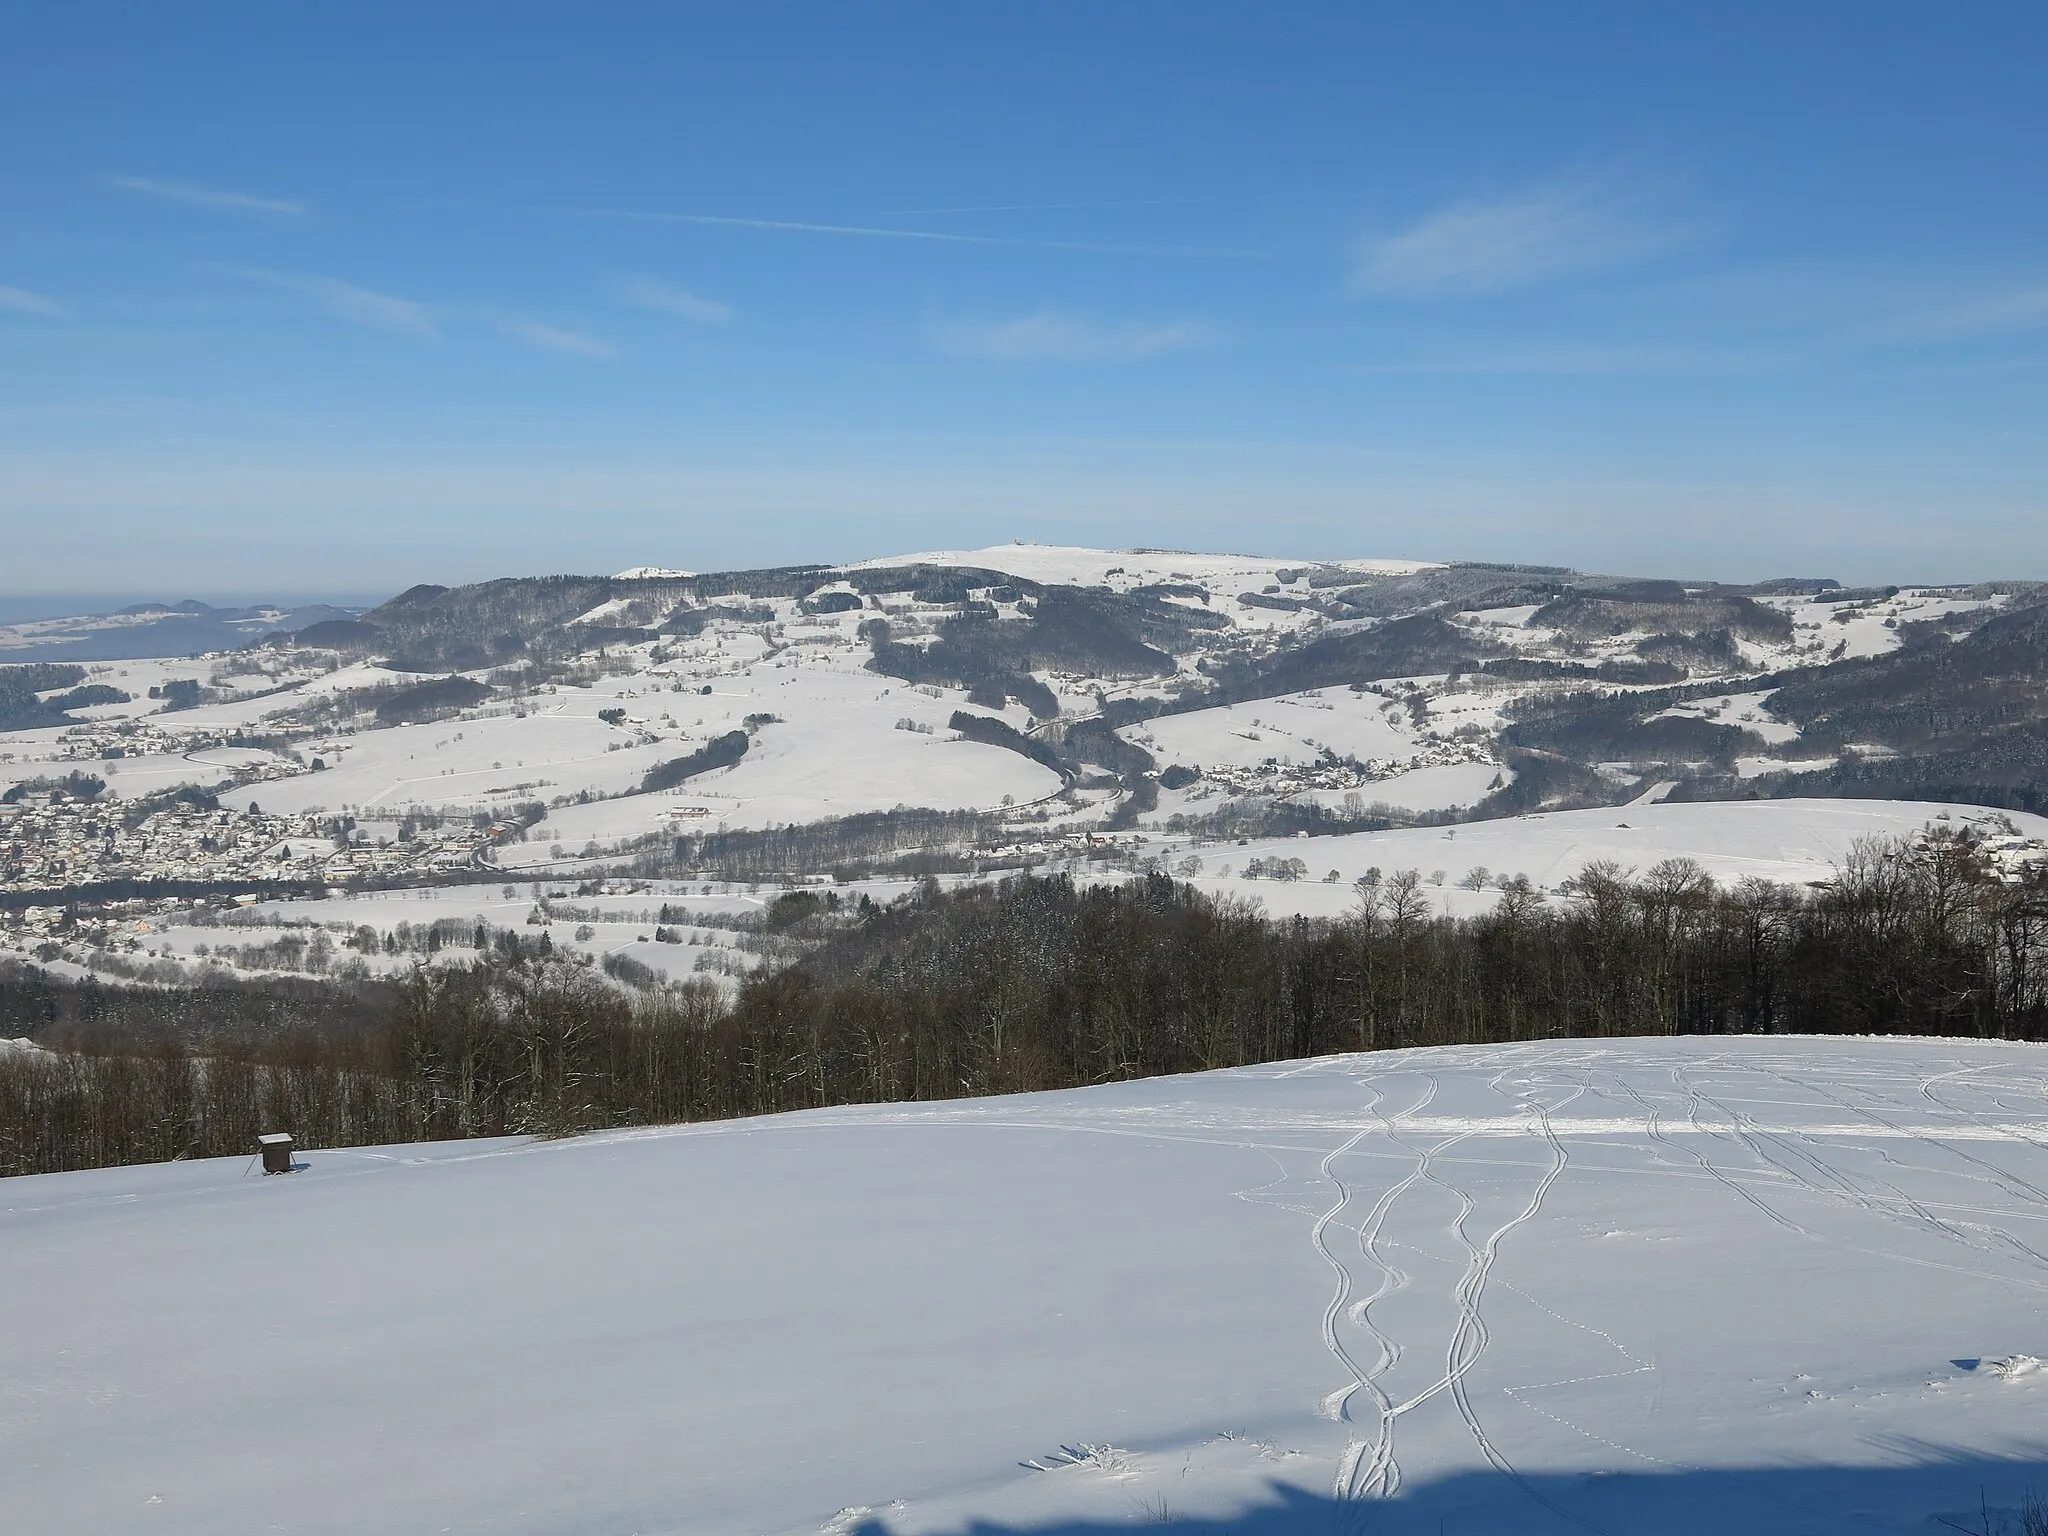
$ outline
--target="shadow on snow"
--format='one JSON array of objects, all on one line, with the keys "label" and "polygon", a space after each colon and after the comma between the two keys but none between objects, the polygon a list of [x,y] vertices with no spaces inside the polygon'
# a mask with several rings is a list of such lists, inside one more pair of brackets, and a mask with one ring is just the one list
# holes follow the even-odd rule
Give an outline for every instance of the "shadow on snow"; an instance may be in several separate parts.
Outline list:
[{"label": "shadow on snow", "polygon": [[[1852,1532],[1969,1532],[1976,1536],[2024,1536],[2022,1509],[2030,1493],[2048,1497],[2048,1443],[2016,1447],[2004,1457],[1918,1443],[1884,1446],[1902,1459],[1889,1467],[1799,1466],[1680,1471],[1666,1474],[1465,1474],[1407,1489],[1392,1501],[1350,1504],[1274,1483],[1266,1500],[1225,1515],[1184,1513],[1173,1506],[1171,1490],[1133,1491],[1128,1515],[1021,1525],[976,1521],[953,1529],[948,1536],[1110,1536],[1148,1527],[1231,1536],[1559,1536],[1588,1532],[1616,1536],[1710,1536],[1831,1536]],[[847,1536],[888,1536],[888,1523],[874,1519],[854,1528]]]}]

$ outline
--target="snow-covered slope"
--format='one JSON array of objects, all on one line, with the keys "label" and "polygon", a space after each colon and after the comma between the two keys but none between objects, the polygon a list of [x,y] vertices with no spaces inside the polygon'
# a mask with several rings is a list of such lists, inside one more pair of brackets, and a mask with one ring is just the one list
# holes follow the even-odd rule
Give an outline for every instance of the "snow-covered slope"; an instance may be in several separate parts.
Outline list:
[{"label": "snow-covered slope", "polygon": [[[1414,828],[1316,838],[1254,839],[1241,843],[1171,844],[1172,854],[1200,861],[1183,878],[1214,894],[1257,895],[1270,913],[1334,916],[1354,901],[1353,881],[1375,866],[1388,875],[1412,868],[1425,878],[1433,905],[1459,916],[1487,910],[1498,901],[1497,881],[1524,874],[1539,888],[1550,892],[1595,861],[1608,861],[1639,875],[1665,859],[1691,858],[1724,886],[1752,878],[1793,885],[1833,879],[1860,839],[1911,839],[1930,824],[2001,837],[2007,821],[2035,844],[2048,844],[2048,817],[1962,805],[1898,801],[1789,799],[1681,804],[1639,803],[1608,809],[1543,813],[1446,827]],[[1252,862],[1296,857],[1310,866],[1306,880],[1285,883],[1244,877]],[[1487,876],[1467,890],[1460,885],[1480,869]]]},{"label": "snow-covered slope", "polygon": [[2048,1324],[2048,1061],[2039,1048],[1973,1043],[1729,1039],[1547,1044],[1350,1057],[1016,1099],[836,1111],[537,1144],[495,1143],[308,1153],[287,1179],[208,1162],[19,1179],[0,1186],[0,1529],[115,1533],[364,1532],[1103,1532],[1156,1523],[1214,1532],[1834,1532],[1963,1528],[2016,1507],[2048,1451]]}]

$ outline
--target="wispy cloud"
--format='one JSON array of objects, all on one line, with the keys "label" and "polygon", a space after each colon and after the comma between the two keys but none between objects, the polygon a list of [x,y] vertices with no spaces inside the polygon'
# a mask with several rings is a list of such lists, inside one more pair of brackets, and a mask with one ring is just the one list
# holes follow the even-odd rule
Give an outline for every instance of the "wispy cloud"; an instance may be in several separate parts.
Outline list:
[{"label": "wispy cloud", "polygon": [[436,337],[439,333],[431,312],[424,305],[326,276],[274,272],[258,269],[237,269],[246,278],[307,296],[333,316],[349,322],[395,332]]},{"label": "wispy cloud", "polygon": [[722,325],[732,321],[734,312],[730,306],[698,295],[655,278],[640,277],[628,279],[620,284],[620,295],[628,302],[640,307],[685,319],[697,324]]},{"label": "wispy cloud", "polygon": [[1166,245],[1103,243],[1030,238],[815,222],[645,210],[550,206],[535,206],[514,211],[543,216],[744,229],[962,245],[1008,247],[1128,256],[1177,257],[1220,259],[1265,259],[1272,253],[1256,250]]},{"label": "wispy cloud", "polygon": [[56,318],[65,314],[64,307],[54,299],[42,294],[10,286],[0,285],[0,311]]},{"label": "wispy cloud", "polygon": [[1366,374],[1513,375],[1587,377],[1735,377],[1781,372],[1799,365],[1800,355],[1789,349],[1652,347],[1588,345],[1467,350],[1350,365],[1353,371]]},{"label": "wispy cloud", "polygon": [[939,348],[955,355],[1009,361],[1134,361],[1202,346],[1214,339],[1208,327],[1192,322],[1106,325],[1049,309],[1008,321],[951,323],[936,330]]},{"label": "wispy cloud", "polygon": [[136,177],[109,177],[109,184],[119,189],[161,200],[189,205],[267,214],[296,215],[306,212],[305,205],[297,201],[264,197],[238,192],[208,188],[181,181]]},{"label": "wispy cloud", "polygon": [[1970,302],[1928,309],[1883,328],[1881,339],[1891,341],[1934,341],[2021,334],[2048,327],[2048,285],[2004,292]]},{"label": "wispy cloud", "polygon": [[615,355],[615,348],[601,339],[528,320],[513,320],[504,323],[507,334],[534,347],[555,352],[590,358],[609,358]]},{"label": "wispy cloud", "polygon": [[1678,221],[1658,216],[1643,198],[1585,183],[1555,185],[1497,201],[1460,203],[1445,207],[1398,232],[1362,237],[1355,249],[1354,284],[1363,293],[1414,296],[1484,294],[1534,286],[1631,263],[1682,242],[1692,232]]},{"label": "wispy cloud", "polygon": [[1152,198],[1098,201],[954,206],[884,210],[875,215],[883,217],[911,217],[1053,211],[1086,211],[1165,206],[1192,206],[1209,200],[1190,198]]}]

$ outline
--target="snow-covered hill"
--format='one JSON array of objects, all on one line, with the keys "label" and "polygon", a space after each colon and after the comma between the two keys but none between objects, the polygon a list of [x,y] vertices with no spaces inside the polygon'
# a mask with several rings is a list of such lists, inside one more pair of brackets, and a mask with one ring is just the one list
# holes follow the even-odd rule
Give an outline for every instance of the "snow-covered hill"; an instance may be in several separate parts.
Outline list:
[{"label": "snow-covered hill", "polygon": [[970,550],[928,551],[861,562],[846,569],[877,569],[916,564],[929,566],[984,568],[1043,583],[1131,588],[1166,582],[1199,582],[1224,587],[1292,580],[1313,570],[1327,569],[1355,575],[1409,575],[1442,567],[1440,562],[1393,559],[1363,559],[1329,563],[1305,560],[1152,549],[1111,550],[1017,542]]},{"label": "snow-covered hill", "polygon": [[[1387,559],[1326,561],[1019,545],[710,575],[650,564],[610,577],[509,578],[462,588],[416,587],[374,610],[213,658],[1,670],[0,795],[97,793],[108,823],[186,784],[214,791],[230,813],[284,818],[272,866],[242,870],[249,879],[399,883],[490,863],[528,878],[690,872],[662,864],[676,837],[809,826],[914,809],[969,818],[903,835],[855,873],[885,875],[890,852],[1042,865],[1106,835],[1163,846],[1619,806],[1653,789],[1685,801],[1812,794],[2030,807],[2048,785],[2048,588],[2009,582],[1968,588],[1844,591],[1821,581],[1729,586],[1586,576],[1549,568]],[[26,893],[158,874],[112,828],[56,818],[17,850],[0,845],[0,886]],[[776,875],[846,873],[846,850],[827,836]]]},{"label": "snow-covered hill", "polygon": [[209,1536],[238,1532],[1095,1533],[1158,1524],[1208,1532],[1829,1533],[1974,1529],[2015,1510],[2047,1459],[2048,1061],[2037,1046],[1917,1041],[1721,1039],[1559,1043],[1347,1057],[1013,1099],[833,1111],[577,1139],[309,1152],[295,1176],[263,1179],[229,1160],[9,1180],[0,1197],[0,1529]]}]

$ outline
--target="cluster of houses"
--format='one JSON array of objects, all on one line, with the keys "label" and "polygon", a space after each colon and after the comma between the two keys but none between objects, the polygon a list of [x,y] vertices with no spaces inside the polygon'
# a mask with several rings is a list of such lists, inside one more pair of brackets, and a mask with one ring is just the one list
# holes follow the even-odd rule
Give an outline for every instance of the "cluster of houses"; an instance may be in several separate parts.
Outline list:
[{"label": "cluster of houses", "polygon": [[13,804],[0,805],[0,891],[41,891],[93,885],[100,882],[157,880],[229,884],[263,881],[349,883],[471,868],[484,850],[518,828],[454,823],[395,844],[341,846],[312,816],[289,817],[176,802],[134,820],[131,808],[50,789],[24,792]]},{"label": "cluster of houses", "polygon": [[1995,832],[1977,839],[1976,848],[1980,859],[1987,871],[2004,883],[2017,884],[2048,865],[2048,844],[2015,831]]},{"label": "cluster of houses", "polygon": [[[137,899],[118,902],[59,905],[37,905],[0,911],[0,946],[11,940],[14,946],[25,950],[53,937],[97,949],[138,947],[146,935],[160,930],[162,917],[172,910],[197,908],[213,904],[203,900]],[[238,905],[233,898],[220,898],[223,905]]]},{"label": "cluster of houses", "polygon": [[1255,765],[1219,765],[1203,769],[1203,779],[1218,792],[1281,799],[1316,791],[1351,791],[1422,768],[1472,763],[1498,765],[1498,760],[1486,744],[1474,741],[1446,740],[1424,744],[1414,755],[1395,759],[1346,760],[1330,756],[1308,763],[1289,763],[1271,757]]},{"label": "cluster of houses", "polygon": [[36,890],[85,885],[102,881],[155,878],[204,881],[291,878],[307,858],[316,859],[331,844],[305,819],[246,814],[182,804],[155,811],[129,826],[121,804],[95,802],[56,789],[26,792],[12,805],[0,806],[0,890]]},{"label": "cluster of houses", "polygon": [[[249,745],[238,731],[214,725],[184,730],[165,725],[158,716],[87,721],[61,730],[48,744],[23,755],[24,761],[82,764],[120,761],[127,758],[182,755],[206,750]],[[247,776],[276,777],[303,771],[299,764],[281,758],[273,764],[250,763],[242,772]],[[0,760],[13,761],[13,753],[0,754]]]}]

